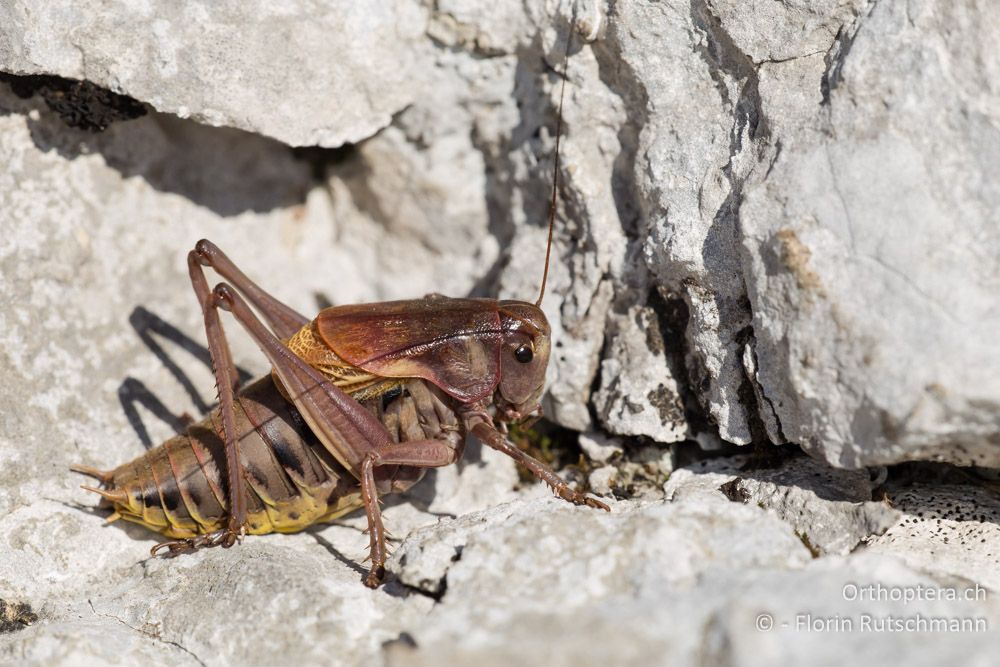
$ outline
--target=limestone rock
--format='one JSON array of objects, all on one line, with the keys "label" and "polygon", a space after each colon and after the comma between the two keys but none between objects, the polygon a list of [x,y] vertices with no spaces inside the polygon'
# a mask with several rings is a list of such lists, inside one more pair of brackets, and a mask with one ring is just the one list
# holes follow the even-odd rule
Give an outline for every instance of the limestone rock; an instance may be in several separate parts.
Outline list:
[{"label": "limestone rock", "polygon": [[[0,661],[28,664],[292,662],[334,664],[801,664],[854,658],[883,664],[991,664],[998,610],[996,483],[983,469],[932,479],[864,467],[919,458],[1000,467],[997,353],[998,193],[998,9],[986,0],[945,3],[844,1],[748,3],[735,0],[503,3],[401,0],[380,4],[147,3],[54,5],[17,1],[0,4],[0,537],[0,609],[28,609],[38,620],[0,626]],[[361,586],[367,540],[363,516],[168,561],[146,557],[157,537],[135,526],[105,525],[69,464],[116,465],[160,442],[215,402],[201,319],[186,277],[185,254],[201,236],[213,239],[264,286],[306,315],[335,304],[442,294],[536,299],[544,261],[558,105],[566,79],[554,246],[544,307],[554,331],[545,414],[584,435],[577,481],[607,495],[611,514],[559,503],[542,485],[524,485],[510,460],[471,441],[461,464],[432,472],[406,496],[386,499],[385,520],[393,535],[390,582],[375,593]],[[867,630],[860,624],[887,617],[972,622],[966,633]],[[849,593],[875,587],[975,591],[975,599],[865,600]],[[227,317],[235,359],[248,376],[268,371],[258,351]],[[762,467],[767,442],[801,444],[811,452]],[[751,443],[755,456],[733,456],[731,445]]]},{"label": "limestone rock", "polygon": [[869,479],[867,471],[847,471],[832,469],[803,456],[796,457],[777,467],[754,466],[752,460],[742,456],[708,460],[674,472],[665,486],[666,493],[676,501],[697,497],[703,498],[707,502],[719,502],[724,498],[731,502],[754,505],[773,512],[791,525],[802,542],[817,555],[846,555],[875,536],[881,535],[899,519],[899,513],[884,502],[872,502],[872,493],[875,486]]},{"label": "limestone rock", "polygon": [[[945,655],[958,655],[976,664],[987,664],[989,629],[1000,617],[1000,608],[985,589],[965,579],[922,574],[889,555],[872,553],[814,558],[788,525],[772,512],[720,499],[718,503],[691,496],[666,504],[616,503],[611,515],[575,511],[549,501],[500,508],[441,523],[413,534],[394,563],[402,579],[421,573],[422,581],[446,580],[442,599],[420,623],[407,630],[407,640],[386,647],[389,665],[423,665],[462,662],[502,665],[537,661],[558,665],[656,664],[664,662],[694,664],[700,661],[745,665],[790,664],[805,660],[837,665],[846,652],[861,651],[929,665]],[[887,624],[930,622],[964,622],[964,634],[913,632],[904,643],[886,641]],[[930,589],[949,595],[970,595],[969,599],[902,599]],[[816,485],[821,496],[828,490],[823,480]],[[506,560],[501,553],[518,554]]]},{"label": "limestone rock", "polygon": [[842,466],[872,465],[910,459],[930,459],[995,466],[1000,462],[996,439],[1000,401],[1000,355],[989,341],[1000,325],[997,314],[1000,191],[990,185],[990,173],[1000,162],[1000,144],[993,139],[1000,114],[999,60],[992,45],[1000,22],[1000,12],[992,3],[972,2],[945,6],[923,5],[911,8],[880,2],[857,19],[826,55],[820,86],[807,97],[770,103],[799,85],[801,67],[815,71],[821,62],[772,64],[761,71],[762,114],[776,122],[781,146],[766,174],[758,173],[741,209],[746,275],[753,312],[759,380],[787,438]]},{"label": "limestone rock", "polygon": [[143,101],[158,110],[212,125],[225,125],[273,137],[291,145],[336,146],[365,139],[390,123],[392,116],[414,101],[423,89],[421,76],[432,60],[424,36],[427,14],[416,0],[399,0],[371,5],[335,4],[318,11],[313,3],[224,2],[208,4],[179,4],[165,0],[133,5],[76,4],[72,6],[17,0],[0,6],[0,71],[18,74],[44,74],[86,80]]},{"label": "limestone rock", "polygon": [[[376,253],[354,252],[346,270],[361,271],[384,299],[433,290],[531,298],[538,286],[550,189],[555,116],[563,70],[567,76],[556,245],[547,302],[556,342],[547,412],[563,426],[669,442],[692,437],[703,443],[797,442],[843,467],[921,458],[995,465],[997,355],[984,342],[995,325],[996,197],[986,173],[998,160],[990,129],[997,105],[990,36],[1000,20],[993,6],[983,2],[908,10],[860,0],[751,7],[734,0],[510,5],[400,1],[376,9],[218,4],[206,9],[163,3],[118,10],[7,5],[0,30],[0,71],[82,78],[170,114],[249,130],[294,145],[332,146],[368,138],[392,121],[392,126],[354,151],[318,167],[343,229],[374,224],[367,238],[380,243]],[[184,182],[168,140],[146,154],[146,174]],[[458,264],[434,267],[431,281],[416,279],[422,259],[443,253]],[[261,209],[259,187],[229,196],[228,207]]]},{"label": "limestone rock", "polygon": [[982,486],[970,485],[967,478],[963,484],[953,482],[945,484],[924,482],[888,488],[888,498],[899,512],[899,517],[885,532],[871,538],[868,551],[895,555],[914,567],[940,575],[968,578],[994,590],[1000,586],[997,566],[1000,560],[997,546],[1000,542],[1000,506],[995,483]]}]

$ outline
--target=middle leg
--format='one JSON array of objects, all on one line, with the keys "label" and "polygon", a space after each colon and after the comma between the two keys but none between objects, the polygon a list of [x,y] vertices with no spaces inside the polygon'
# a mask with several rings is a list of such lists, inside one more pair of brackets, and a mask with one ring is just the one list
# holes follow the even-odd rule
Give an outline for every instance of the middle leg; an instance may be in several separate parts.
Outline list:
[{"label": "middle leg", "polygon": [[409,466],[423,468],[443,467],[457,462],[461,449],[455,441],[461,437],[455,433],[442,436],[451,439],[409,441],[391,444],[370,452],[363,461],[361,471],[362,498],[364,502],[369,529],[371,568],[365,584],[372,588],[378,587],[384,576],[387,553],[385,545],[385,532],[381,516],[375,472],[376,468],[383,466]]}]

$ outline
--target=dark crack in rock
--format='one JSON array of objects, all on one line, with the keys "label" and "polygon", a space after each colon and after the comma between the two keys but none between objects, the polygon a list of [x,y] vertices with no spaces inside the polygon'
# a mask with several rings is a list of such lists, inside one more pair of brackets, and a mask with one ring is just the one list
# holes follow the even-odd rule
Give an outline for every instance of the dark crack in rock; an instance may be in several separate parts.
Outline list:
[{"label": "dark crack in rock", "polygon": [[10,601],[0,599],[0,633],[6,633],[15,632],[23,629],[38,621],[38,616],[32,609],[30,605],[24,602]]},{"label": "dark crack in rock", "polygon": [[92,132],[103,132],[113,123],[138,118],[147,113],[145,105],[130,96],[119,94],[90,82],[49,75],[31,75],[17,76],[0,72],[0,82],[7,83],[17,96],[25,100],[38,94],[45,102],[68,126]]}]

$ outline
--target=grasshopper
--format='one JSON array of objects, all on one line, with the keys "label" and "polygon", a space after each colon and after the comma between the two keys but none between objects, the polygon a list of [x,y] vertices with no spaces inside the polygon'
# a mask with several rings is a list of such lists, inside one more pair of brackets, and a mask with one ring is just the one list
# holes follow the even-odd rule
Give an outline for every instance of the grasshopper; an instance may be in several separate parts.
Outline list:
[{"label": "grasshopper", "polygon": [[[254,284],[214,243],[201,239],[187,257],[190,279],[202,313],[220,404],[202,421],[131,462],[107,472],[80,465],[73,469],[98,479],[101,487],[82,487],[99,494],[114,511],[110,518],[135,522],[172,538],[151,549],[173,555],[213,546],[231,547],[248,533],[293,532],[364,507],[369,529],[371,567],[364,583],[374,588],[383,580],[387,550],[378,497],[404,491],[420,480],[428,468],[450,465],[461,459],[468,434],[509,456],[571,503],[609,510],[601,501],[575,490],[541,462],[511,444],[505,436],[507,425],[539,416],[551,344],[551,328],[540,307],[549,270],[557,196],[564,74],[557,125],[553,184],[545,265],[537,302],[430,296],[421,299],[329,307],[310,320]],[[241,388],[220,318],[220,311],[229,311],[270,361],[272,373]],[[209,266],[225,280],[210,290],[204,268]]]}]

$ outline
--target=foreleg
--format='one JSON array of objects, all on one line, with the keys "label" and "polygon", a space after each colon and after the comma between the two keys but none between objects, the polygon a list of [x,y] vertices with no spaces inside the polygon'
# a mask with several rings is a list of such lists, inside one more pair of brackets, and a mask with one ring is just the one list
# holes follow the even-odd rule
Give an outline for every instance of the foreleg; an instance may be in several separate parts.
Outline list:
[{"label": "foreleg", "polygon": [[573,489],[553,471],[547,466],[512,444],[492,425],[480,420],[475,423],[470,430],[472,434],[489,446],[509,456],[522,465],[538,478],[549,486],[557,496],[571,503],[610,511],[609,507],[602,502],[585,494]]}]

